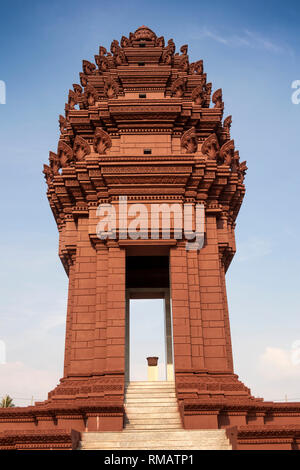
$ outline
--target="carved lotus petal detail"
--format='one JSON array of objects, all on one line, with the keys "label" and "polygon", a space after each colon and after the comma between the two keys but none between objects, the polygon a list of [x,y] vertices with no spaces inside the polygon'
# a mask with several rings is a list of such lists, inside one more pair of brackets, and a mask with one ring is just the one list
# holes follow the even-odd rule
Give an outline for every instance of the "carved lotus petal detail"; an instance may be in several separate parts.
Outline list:
[{"label": "carved lotus petal detail", "polygon": [[171,92],[172,96],[181,97],[184,95],[184,92],[186,88],[186,84],[187,80],[186,78],[179,78],[175,80],[171,87]]},{"label": "carved lotus petal detail", "polygon": [[205,102],[206,95],[205,93],[204,82],[202,82],[201,85],[198,86],[194,88],[191,95],[192,101],[196,103],[195,104],[202,106]]},{"label": "carved lotus petal detail", "polygon": [[59,141],[58,146],[57,154],[59,159],[61,169],[67,166],[68,166],[73,159],[73,151],[71,147],[63,141]]},{"label": "carved lotus petal detail", "polygon": [[232,116],[230,115],[226,117],[223,124],[224,131],[227,133],[230,133],[230,130],[232,122]]},{"label": "carved lotus petal detail", "polygon": [[58,174],[58,172],[61,167],[58,155],[55,153],[51,151],[49,153],[49,157],[50,167],[54,175]]},{"label": "carved lotus petal detail", "polygon": [[90,106],[94,106],[95,103],[98,99],[98,93],[96,89],[91,85],[88,84],[85,89],[85,100],[87,105]]},{"label": "carved lotus petal detail", "polygon": [[60,132],[63,133],[66,128],[67,124],[67,120],[64,116],[60,115],[59,116],[59,124]]},{"label": "carved lotus petal detail", "polygon": [[78,84],[73,84],[73,87],[74,91],[78,98],[81,97],[82,93],[82,87]]},{"label": "carved lotus petal detail", "polygon": [[83,70],[84,74],[88,75],[92,75],[95,71],[96,69],[96,65],[86,60],[83,60]]},{"label": "carved lotus petal detail", "polygon": [[185,149],[187,154],[188,153],[194,153],[196,152],[198,147],[197,136],[196,131],[194,127],[192,127],[186,131],[182,136],[181,141],[181,147]]},{"label": "carved lotus petal detail", "polygon": [[52,180],[54,175],[54,173],[50,166],[44,164],[43,171],[44,176],[47,183],[49,186],[49,184]]},{"label": "carved lotus petal detail", "polygon": [[199,60],[199,61],[191,63],[189,69],[191,74],[195,74],[199,75],[203,74],[203,60]]},{"label": "carved lotus petal detail", "polygon": [[98,127],[95,132],[93,146],[96,153],[101,154],[106,154],[106,150],[110,148],[112,144],[111,139],[108,133],[103,130],[102,128]]},{"label": "carved lotus petal detail", "polygon": [[91,151],[90,146],[85,139],[84,139],[78,135],[77,135],[74,141],[73,149],[74,155],[77,161],[79,161],[83,160],[86,155],[90,154]]},{"label": "carved lotus petal detail", "polygon": [[246,173],[248,169],[246,162],[247,161],[244,161],[239,164],[238,173],[238,175],[239,183],[243,183]]},{"label": "carved lotus petal detail", "polygon": [[233,160],[235,146],[234,148],[234,140],[230,140],[223,144],[220,150],[219,157],[220,155],[220,163],[227,165],[231,165],[231,164]]},{"label": "carved lotus petal detail", "polygon": [[73,90],[69,90],[68,99],[68,103],[69,109],[74,109],[75,106],[78,102],[78,96]]},{"label": "carved lotus petal detail", "polygon": [[209,160],[210,159],[215,160],[217,159],[218,152],[220,147],[219,146],[218,138],[217,138],[216,134],[213,133],[206,139],[202,145],[201,151],[203,155],[207,156]]},{"label": "carved lotus petal detail", "polygon": [[115,79],[109,79],[105,81],[104,90],[105,95],[109,98],[116,98],[118,95],[119,90],[119,86]]},{"label": "carved lotus petal detail", "polygon": [[222,100],[222,89],[219,89],[215,91],[212,97],[212,101],[215,105],[214,108],[219,108],[223,109],[224,105],[223,101]]}]

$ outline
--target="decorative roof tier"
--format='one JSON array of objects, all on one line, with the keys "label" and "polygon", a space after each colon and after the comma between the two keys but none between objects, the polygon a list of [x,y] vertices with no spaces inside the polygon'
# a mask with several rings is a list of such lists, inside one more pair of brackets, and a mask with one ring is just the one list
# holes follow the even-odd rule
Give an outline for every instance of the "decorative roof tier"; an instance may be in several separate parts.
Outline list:
[{"label": "decorative roof tier", "polygon": [[221,88],[212,93],[212,84],[208,83],[202,60],[190,64],[187,45],[183,45],[177,53],[173,39],[166,41],[144,25],[127,37],[123,36],[120,42],[113,39],[109,52],[101,45],[94,63],[84,60],[79,84],[74,84],[69,92],[64,115],[59,116],[60,137],[56,153],[50,152],[49,165],[45,165],[44,172],[49,188],[48,195],[52,209],[59,225],[68,213],[76,214],[89,204],[121,194],[165,195],[192,201],[204,201],[208,209],[226,213],[234,222],[245,192],[243,183],[247,162],[241,163],[230,134],[231,116],[223,120],[224,103]]}]

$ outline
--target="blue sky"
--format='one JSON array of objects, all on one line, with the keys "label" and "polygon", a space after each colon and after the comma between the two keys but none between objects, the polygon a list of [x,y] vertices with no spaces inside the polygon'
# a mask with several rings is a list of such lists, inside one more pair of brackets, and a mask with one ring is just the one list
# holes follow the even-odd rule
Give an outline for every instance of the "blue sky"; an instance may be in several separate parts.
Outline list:
[{"label": "blue sky", "polygon": [[167,39],[173,38],[178,49],[188,43],[190,60],[203,59],[205,71],[215,90],[222,87],[226,115],[232,114],[233,122],[231,131],[242,160],[247,160],[249,170],[246,179],[247,194],[236,224],[237,254],[227,274],[227,284],[235,365],[236,372],[255,394],[269,399],[300,398],[299,382],[300,366],[291,361],[294,341],[300,340],[299,247],[299,140],[300,106],[291,103],[292,81],[300,79],[299,56],[299,2],[215,1],[151,1],[108,2],[90,1],[1,1],[0,60],[0,80],[6,81],[7,103],[0,106],[1,169],[0,202],[1,216],[0,247],[1,261],[0,280],[0,339],[6,343],[6,364],[0,365],[0,396],[6,393],[23,398],[16,403],[27,404],[31,396],[43,399],[62,374],[67,287],[67,279],[57,255],[58,233],[46,197],[46,188],[42,173],[42,165],[47,162],[49,150],[56,150],[58,135],[57,115],[62,114],[69,89],[73,83],[78,83],[83,59],[92,60],[101,44],[109,49],[111,42],[145,24]]}]

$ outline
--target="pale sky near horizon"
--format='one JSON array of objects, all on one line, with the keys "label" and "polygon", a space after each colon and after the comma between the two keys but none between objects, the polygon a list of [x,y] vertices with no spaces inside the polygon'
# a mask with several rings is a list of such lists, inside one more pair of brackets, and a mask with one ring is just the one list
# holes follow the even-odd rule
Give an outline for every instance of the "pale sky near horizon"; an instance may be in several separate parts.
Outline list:
[{"label": "pale sky near horizon", "polygon": [[58,115],[62,114],[69,90],[73,83],[78,83],[83,59],[93,60],[101,44],[109,50],[111,42],[145,24],[167,40],[173,38],[178,51],[183,44],[188,44],[190,61],[203,59],[205,72],[214,89],[222,88],[226,116],[232,114],[233,120],[231,131],[242,160],[247,160],[246,196],[238,218],[236,231],[237,253],[226,275],[235,371],[255,395],[271,400],[300,399],[300,354],[296,355],[300,337],[300,305],[299,272],[300,268],[299,179],[300,169],[299,144],[300,105],[292,104],[292,81],[300,80],[299,55],[299,20],[300,6],[297,1],[216,1],[211,3],[202,1],[119,1],[73,0],[42,2],[37,0],[1,1],[0,79],[6,83],[7,99],[5,105],[0,104],[1,169],[0,201],[1,217],[0,246],[1,261],[0,278],[0,340],[6,345],[6,364],[0,364],[0,397],[8,392],[19,405],[30,404],[31,398],[44,399],[62,376],[67,292],[67,278],[57,254],[58,233],[46,196],[46,187],[42,173],[43,164],[47,162],[49,150],[56,151],[58,136]]}]

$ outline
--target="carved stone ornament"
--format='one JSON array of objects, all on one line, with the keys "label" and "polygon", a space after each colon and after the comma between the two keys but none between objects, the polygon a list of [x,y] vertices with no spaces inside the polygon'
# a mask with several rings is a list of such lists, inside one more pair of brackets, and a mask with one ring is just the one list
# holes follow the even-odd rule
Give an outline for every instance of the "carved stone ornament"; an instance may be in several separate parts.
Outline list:
[{"label": "carved stone ornament", "polygon": [[146,26],[144,25],[140,27],[133,33],[132,39],[137,41],[141,40],[150,41],[155,41],[157,37],[155,33],[149,28]]},{"label": "carved stone ornament", "polygon": [[76,94],[78,99],[81,97],[82,93],[82,87],[78,84],[73,84],[73,88],[75,93]]},{"label": "carved stone ornament", "polygon": [[86,87],[88,82],[87,79],[87,78],[84,73],[80,72],[79,77],[80,75],[80,82],[83,87]]},{"label": "carved stone ornament", "polygon": [[98,98],[98,94],[96,89],[91,85],[87,85],[85,89],[85,93],[84,95],[85,99],[85,103],[89,106],[94,106],[94,105]]},{"label": "carved stone ornament", "polygon": [[155,41],[155,46],[164,48],[165,46],[165,41],[163,36],[159,36],[161,37],[157,37]]},{"label": "carved stone ornament", "polygon": [[110,47],[111,52],[113,55],[115,64],[117,65],[121,65],[127,63],[127,60],[124,52],[121,48],[118,41],[117,40],[113,40],[111,44],[111,49]]},{"label": "carved stone ornament", "polygon": [[50,167],[53,173],[53,175],[57,175],[61,167],[58,155],[55,153],[51,151],[49,153],[49,157]]},{"label": "carved stone ornament", "polygon": [[167,47],[164,50],[162,54],[162,61],[164,64],[169,65],[172,63],[172,59],[174,55],[175,51],[175,45],[173,39],[169,39]]},{"label": "carved stone ornament", "polygon": [[205,98],[207,106],[209,107],[210,103],[212,87],[212,83],[207,83],[205,86]]},{"label": "carved stone ornament", "polygon": [[70,110],[74,109],[75,105],[78,104],[78,96],[73,90],[69,90],[68,99],[68,109]]},{"label": "carved stone ornament", "polygon": [[226,134],[227,138],[230,138],[230,130],[232,122],[232,117],[231,115],[225,118],[227,119],[224,120],[223,127],[224,131]]},{"label": "carved stone ornament", "polygon": [[63,141],[60,140],[58,144],[58,148],[57,153],[59,160],[61,169],[62,168],[66,167],[72,162],[73,158],[73,151],[71,147]]},{"label": "carved stone ornament", "polygon": [[239,168],[239,151],[234,151],[233,157],[231,162],[231,166],[232,172],[237,172]]},{"label": "carved stone ornament", "polygon": [[206,101],[206,96],[205,89],[204,84],[205,86],[205,80],[202,80],[202,83],[198,86],[194,88],[191,95],[192,101],[196,104],[202,106]]},{"label": "carved stone ornament", "polygon": [[48,185],[52,180],[54,175],[53,171],[50,166],[49,166],[45,164],[44,165],[43,173],[46,181]]},{"label": "carved stone ornament", "polygon": [[194,127],[192,127],[184,133],[181,138],[181,147],[185,149],[187,154],[188,153],[194,153],[197,151],[198,145],[196,132]]},{"label": "carved stone ornament", "polygon": [[245,164],[248,162],[244,161],[240,163],[238,171],[238,175],[239,183],[243,183],[246,173],[248,169],[247,165]]},{"label": "carved stone ornament", "polygon": [[179,61],[178,65],[179,69],[185,72],[188,72],[189,70],[189,59],[187,55],[182,55],[179,57]]},{"label": "carved stone ornament", "polygon": [[186,44],[182,46],[181,45],[180,51],[182,54],[183,55],[187,55],[188,49],[188,45]]},{"label": "carved stone ornament", "polygon": [[224,104],[222,100],[222,89],[219,89],[215,91],[212,97],[212,101],[215,105],[214,108],[219,108],[223,109],[224,108]]},{"label": "carved stone ornament", "polygon": [[95,60],[98,67],[100,71],[107,71],[109,68],[109,62],[107,57],[107,51],[105,47],[101,46],[99,48],[99,55],[95,55]]},{"label": "carved stone ornament", "polygon": [[86,60],[83,60],[83,70],[84,74],[89,75],[93,75],[96,69],[96,65]]},{"label": "carved stone ornament", "polygon": [[234,148],[234,140],[230,140],[223,144],[220,150],[219,155],[220,163],[223,164],[228,165],[230,166],[233,160],[235,146]]},{"label": "carved stone ornament", "polygon": [[109,98],[117,98],[119,91],[119,86],[116,80],[110,78],[106,80],[105,79],[104,91],[105,95]]},{"label": "carved stone ornament", "polygon": [[189,69],[191,74],[195,74],[199,75],[203,74],[203,60],[199,60],[199,61],[191,63]]},{"label": "carved stone ornament", "polygon": [[98,127],[95,132],[93,145],[94,149],[95,152],[101,155],[102,154],[106,154],[106,150],[110,148],[112,144],[111,139],[108,133],[103,130],[102,128]]},{"label": "carved stone ornament", "polygon": [[77,135],[74,141],[73,149],[74,155],[77,161],[82,161],[86,155],[90,154],[91,151],[90,146],[85,139],[84,140],[81,136]]},{"label": "carved stone ornament", "polygon": [[60,115],[59,116],[59,128],[61,133],[63,133],[65,130],[67,126],[67,120],[64,116]]},{"label": "carved stone ornament", "polygon": [[171,92],[172,96],[178,97],[182,97],[184,94],[186,87],[187,79],[185,78],[177,78],[173,83],[171,87]]},{"label": "carved stone ornament", "polygon": [[207,156],[207,158],[212,160],[216,160],[219,150],[219,144],[217,136],[213,133],[203,142],[202,146],[201,151],[203,155]]},{"label": "carved stone ornament", "polygon": [[131,44],[128,38],[124,36],[122,36],[120,43],[120,44],[122,48],[129,47]]},{"label": "carved stone ornament", "polygon": [[103,46],[99,46],[99,55],[102,57],[107,55],[107,51],[105,47]]}]

